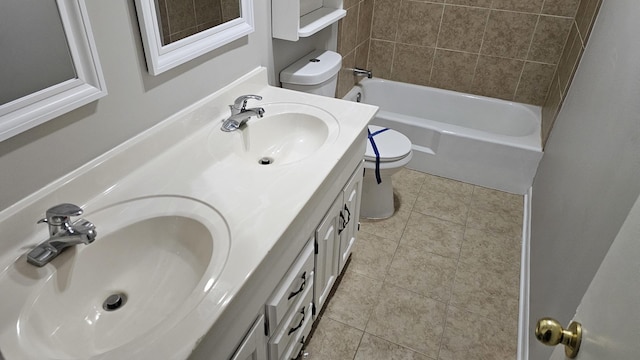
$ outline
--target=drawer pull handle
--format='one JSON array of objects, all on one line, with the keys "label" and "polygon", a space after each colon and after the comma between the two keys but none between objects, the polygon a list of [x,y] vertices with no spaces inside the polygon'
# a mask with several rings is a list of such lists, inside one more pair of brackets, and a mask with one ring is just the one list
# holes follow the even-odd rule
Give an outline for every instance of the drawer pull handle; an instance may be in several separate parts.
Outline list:
[{"label": "drawer pull handle", "polygon": [[296,296],[304,290],[306,285],[306,270],[302,275],[301,277],[303,281],[302,282],[300,288],[296,291],[290,293],[287,299],[288,300]]},{"label": "drawer pull handle", "polygon": [[346,204],[344,206],[344,210],[345,210],[347,214],[347,218],[345,223],[344,224],[345,228],[348,223],[349,225],[351,215],[350,211]]},{"label": "drawer pull handle", "polygon": [[300,312],[302,315],[302,317],[298,325],[294,327],[290,328],[289,332],[288,330],[288,335],[290,335],[295,332],[300,328],[301,328],[305,319],[305,307],[303,307]]},{"label": "drawer pull handle", "polygon": [[339,218],[340,216],[340,227],[338,233],[339,234],[347,228],[345,227],[349,224],[351,215],[349,210],[346,204],[344,206],[344,211],[345,211],[347,215],[346,220],[343,211],[340,211]]}]

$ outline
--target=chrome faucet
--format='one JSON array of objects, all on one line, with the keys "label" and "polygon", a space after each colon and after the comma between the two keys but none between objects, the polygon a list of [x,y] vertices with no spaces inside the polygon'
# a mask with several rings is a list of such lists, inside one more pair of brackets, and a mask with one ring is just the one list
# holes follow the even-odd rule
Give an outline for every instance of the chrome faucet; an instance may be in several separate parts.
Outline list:
[{"label": "chrome faucet", "polygon": [[243,95],[236,99],[233,105],[229,105],[231,112],[231,116],[224,121],[221,127],[221,130],[226,132],[235,131],[249,120],[251,116],[257,116],[258,118],[262,118],[265,112],[264,108],[260,107],[247,109],[246,106],[249,99],[262,100],[262,97],[258,95]]},{"label": "chrome faucet", "polygon": [[357,68],[353,68],[353,75],[355,76],[371,78],[373,77],[372,72],[373,71]]},{"label": "chrome faucet", "polygon": [[43,223],[47,223],[49,227],[49,239],[41,243],[27,254],[27,261],[36,266],[41,267],[48,263],[69,247],[77,245],[82,243],[89,244],[95,240],[97,233],[95,229],[95,225],[84,219],[79,219],[70,224],[70,218],[73,216],[80,216],[84,211],[76,205],[64,203],[53,207],[46,211],[46,217],[38,221],[38,224]]}]

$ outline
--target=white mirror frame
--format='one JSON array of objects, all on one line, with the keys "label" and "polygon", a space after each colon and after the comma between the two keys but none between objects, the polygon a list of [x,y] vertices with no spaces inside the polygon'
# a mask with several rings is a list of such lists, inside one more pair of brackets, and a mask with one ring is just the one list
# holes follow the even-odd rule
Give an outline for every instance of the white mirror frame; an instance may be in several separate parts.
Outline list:
[{"label": "white mirror frame", "polygon": [[106,87],[92,33],[84,0],[56,0],[77,77],[49,87],[0,106],[0,142],[63,114],[107,95]]},{"label": "white mirror frame", "polygon": [[253,4],[252,0],[240,0],[241,12],[241,17],[232,20],[166,45],[162,46],[161,31],[159,26],[156,8],[154,0],[136,0],[136,6],[146,58],[148,70],[152,75],[157,75],[240,38],[254,32],[254,23]]}]

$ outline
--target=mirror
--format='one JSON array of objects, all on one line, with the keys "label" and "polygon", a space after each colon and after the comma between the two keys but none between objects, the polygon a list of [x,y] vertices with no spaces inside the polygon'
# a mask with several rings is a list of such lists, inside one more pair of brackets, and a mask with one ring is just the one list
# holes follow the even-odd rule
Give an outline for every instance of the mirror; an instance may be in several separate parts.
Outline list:
[{"label": "mirror", "polygon": [[249,34],[254,31],[253,6],[252,0],[136,0],[136,5],[148,69],[151,74],[157,75],[217,48]]},{"label": "mirror", "polygon": [[4,85],[0,90],[0,141],[4,140],[26,130],[106,95],[106,90],[96,51],[86,10],[83,0],[1,0],[0,5],[0,45],[3,50],[0,54],[0,83]]}]

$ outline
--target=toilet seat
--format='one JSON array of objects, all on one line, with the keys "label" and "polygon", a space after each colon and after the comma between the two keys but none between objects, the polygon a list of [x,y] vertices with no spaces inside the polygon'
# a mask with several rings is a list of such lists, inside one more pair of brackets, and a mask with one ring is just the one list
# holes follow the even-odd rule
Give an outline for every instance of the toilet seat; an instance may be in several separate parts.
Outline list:
[{"label": "toilet seat", "polygon": [[[388,129],[375,135],[373,138],[380,156],[380,162],[393,162],[404,158],[411,153],[411,142],[405,135],[392,129]],[[370,141],[368,141],[364,158],[367,161],[376,161],[376,154]],[[384,127],[373,125],[368,125],[369,129],[372,134],[384,129]]]}]

